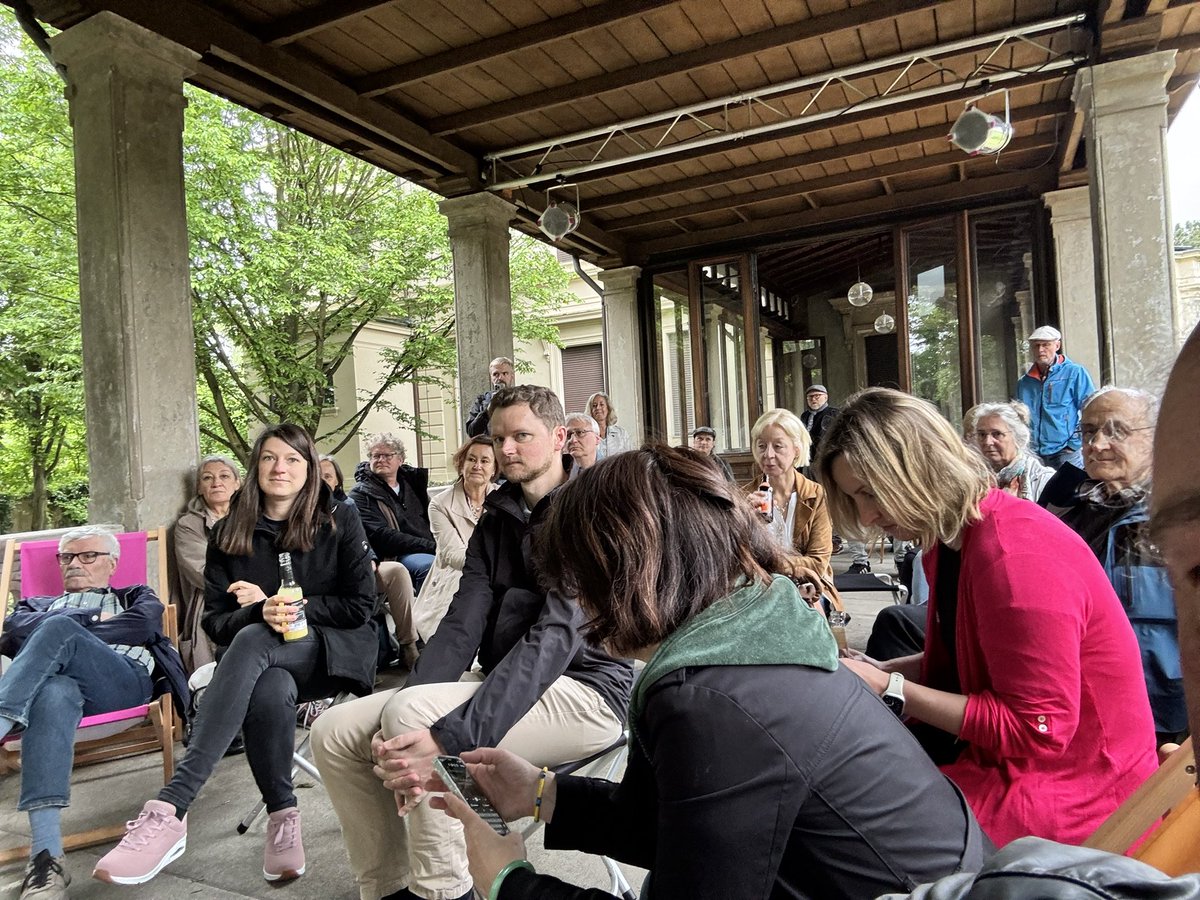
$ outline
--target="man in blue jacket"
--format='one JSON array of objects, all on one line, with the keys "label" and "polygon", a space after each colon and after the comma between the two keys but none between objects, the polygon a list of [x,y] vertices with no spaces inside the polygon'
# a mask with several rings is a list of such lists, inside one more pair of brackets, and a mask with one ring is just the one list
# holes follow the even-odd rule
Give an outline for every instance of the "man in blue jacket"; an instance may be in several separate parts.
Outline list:
[{"label": "man in blue jacket", "polygon": [[65,592],[54,598],[24,599],[5,622],[0,651],[15,659],[0,681],[0,738],[20,730],[22,743],[21,791],[18,808],[29,812],[32,833],[31,856],[20,898],[64,899],[71,876],[66,872],[60,822],[60,809],[68,805],[74,736],[82,717],[145,705],[153,697],[156,666],[167,677],[178,700],[187,703],[186,679],[181,661],[162,632],[163,605],[152,589],[144,585],[113,589],[109,585],[121,548],[111,533],[91,526],[70,531],[60,539],[58,556]]},{"label": "man in blue jacket", "polygon": [[1031,448],[1047,466],[1058,469],[1063,462],[1069,462],[1082,469],[1081,441],[1077,432],[1083,402],[1096,390],[1092,378],[1084,367],[1070,360],[1061,353],[1062,334],[1052,326],[1041,326],[1028,336],[1032,364],[1028,372],[1019,379],[1016,398],[1028,406],[1031,414]]}]

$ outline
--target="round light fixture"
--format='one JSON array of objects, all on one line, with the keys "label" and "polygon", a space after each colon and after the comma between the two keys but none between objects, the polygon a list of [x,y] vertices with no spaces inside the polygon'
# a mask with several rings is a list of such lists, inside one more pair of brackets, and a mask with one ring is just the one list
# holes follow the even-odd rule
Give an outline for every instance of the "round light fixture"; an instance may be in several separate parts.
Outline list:
[{"label": "round light fixture", "polygon": [[549,238],[554,241],[560,240],[579,226],[579,213],[575,206],[566,202],[552,201],[538,219],[538,225],[541,231]]},{"label": "round light fixture", "polygon": [[817,355],[810,351],[802,354],[801,358],[801,362],[804,367],[810,369],[816,368],[819,361]]},{"label": "round light fixture", "polygon": [[877,333],[882,334],[892,333],[895,328],[895,321],[893,317],[886,312],[877,317],[874,323],[874,328]]},{"label": "round light fixture", "polygon": [[971,155],[990,155],[1000,152],[1011,140],[1013,131],[1011,123],[972,107],[965,110],[954,123],[948,137],[949,141],[955,146]]},{"label": "round light fixture", "polygon": [[873,296],[873,290],[870,285],[863,281],[859,280],[851,286],[847,294],[847,298],[850,304],[856,307],[863,307],[870,303]]}]

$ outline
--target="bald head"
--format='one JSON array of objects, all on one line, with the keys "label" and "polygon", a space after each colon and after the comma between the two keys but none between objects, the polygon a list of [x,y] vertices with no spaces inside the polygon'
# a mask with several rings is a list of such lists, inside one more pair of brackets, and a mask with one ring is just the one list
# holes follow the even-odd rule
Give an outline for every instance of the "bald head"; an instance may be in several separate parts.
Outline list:
[{"label": "bald head", "polygon": [[1154,448],[1154,487],[1151,500],[1152,524],[1155,538],[1166,558],[1174,590],[1178,617],[1180,647],[1192,734],[1200,734],[1200,479],[1195,458],[1195,448],[1200,445],[1200,418],[1195,414],[1200,402],[1200,330],[1198,326],[1181,352],[1171,373],[1161,408]]}]

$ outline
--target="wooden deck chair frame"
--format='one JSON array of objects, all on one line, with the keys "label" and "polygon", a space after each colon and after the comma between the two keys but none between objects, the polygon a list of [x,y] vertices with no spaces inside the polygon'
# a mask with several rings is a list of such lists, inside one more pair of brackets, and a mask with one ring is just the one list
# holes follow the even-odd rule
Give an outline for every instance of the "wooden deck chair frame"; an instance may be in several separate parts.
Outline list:
[{"label": "wooden deck chair frame", "polygon": [[[1196,783],[1196,764],[1191,737],[1181,745],[1159,767],[1088,839],[1083,846],[1131,856],[1173,877],[1200,871],[1200,791]],[[1154,829],[1136,849],[1129,852],[1136,842],[1152,828]]]},{"label": "wooden deck chair frame", "polygon": [[[143,706],[84,718],[77,733],[73,766],[83,766],[151,752],[162,752],[163,784],[168,783],[174,773],[174,742],[178,739],[182,724],[176,715],[171,694],[166,693]],[[158,572],[156,591],[164,604],[163,631],[177,649],[179,645],[176,606],[169,603],[166,530],[162,527],[146,531],[148,563],[150,558],[150,543],[154,543]],[[126,828],[124,822],[63,836],[66,851],[112,842],[124,835]],[[0,571],[0,595],[6,605],[4,615],[0,617],[0,634],[13,590],[19,550],[23,542],[10,539],[5,543]],[[19,769],[19,752],[0,745],[0,773]],[[29,846],[0,851],[0,866],[28,857]],[[106,726],[125,721],[140,723],[100,737],[87,737],[87,731],[99,731]]]}]

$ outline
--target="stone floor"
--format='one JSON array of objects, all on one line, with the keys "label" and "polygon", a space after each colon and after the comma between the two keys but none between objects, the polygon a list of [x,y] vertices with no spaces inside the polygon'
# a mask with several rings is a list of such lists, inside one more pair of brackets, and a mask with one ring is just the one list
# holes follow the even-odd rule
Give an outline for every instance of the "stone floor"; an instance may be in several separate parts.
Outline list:
[{"label": "stone floor", "polygon": [[[69,894],[78,900],[173,898],[292,898],[296,900],[356,900],[357,894],[343,849],[338,824],[320,785],[303,775],[297,783],[309,873],[289,885],[271,886],[261,878],[261,857],[265,818],[260,818],[245,836],[237,834],[235,826],[256,798],[255,786],[242,756],[224,759],[192,809],[189,819],[189,850],[149,884],[135,887],[118,887],[90,879],[91,867],[110,848],[103,846],[72,852],[67,861],[73,880]],[[73,805],[63,813],[67,832],[132,818],[160,786],[160,763],[153,755],[78,769],[73,776]],[[543,850],[539,831],[528,844],[529,856],[538,869],[582,886],[608,887],[608,877],[599,859],[582,854]],[[0,848],[14,847],[28,841],[28,818],[15,810],[20,780],[11,774],[0,780]],[[851,647],[863,648],[878,610],[889,602],[885,594],[847,595],[844,601],[853,618],[847,630]],[[16,897],[24,868],[16,864],[0,869],[0,897]],[[875,556],[874,571],[895,573],[891,558],[882,567]],[[630,882],[637,888],[644,873],[626,868]],[[839,573],[850,564],[845,554],[833,559]]]}]

